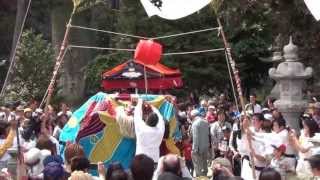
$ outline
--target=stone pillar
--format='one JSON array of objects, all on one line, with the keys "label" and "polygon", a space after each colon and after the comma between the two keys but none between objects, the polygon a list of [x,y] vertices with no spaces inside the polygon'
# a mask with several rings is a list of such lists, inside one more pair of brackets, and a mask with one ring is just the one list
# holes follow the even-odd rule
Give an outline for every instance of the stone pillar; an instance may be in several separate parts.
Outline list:
[{"label": "stone pillar", "polygon": [[305,109],[308,105],[307,101],[303,99],[302,88],[305,82],[305,80],[311,77],[313,72],[312,68],[310,67],[305,68],[303,64],[299,62],[298,51],[298,46],[294,45],[290,37],[290,43],[283,48],[284,57],[285,61],[279,64],[277,68],[273,68],[269,69],[269,76],[276,81],[279,85],[280,97],[275,103],[276,108],[281,112],[289,126],[299,132],[299,116]]}]

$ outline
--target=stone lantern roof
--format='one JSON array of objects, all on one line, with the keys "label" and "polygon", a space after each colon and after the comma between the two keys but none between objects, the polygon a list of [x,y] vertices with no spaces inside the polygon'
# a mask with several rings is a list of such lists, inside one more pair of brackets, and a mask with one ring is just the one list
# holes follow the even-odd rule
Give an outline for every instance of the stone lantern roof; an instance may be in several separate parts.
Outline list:
[{"label": "stone lantern roof", "polygon": [[298,53],[298,48],[294,43],[293,45],[292,37],[290,37],[290,41],[288,45],[284,46],[283,50],[284,54],[284,57],[286,61],[297,61],[299,60]]}]

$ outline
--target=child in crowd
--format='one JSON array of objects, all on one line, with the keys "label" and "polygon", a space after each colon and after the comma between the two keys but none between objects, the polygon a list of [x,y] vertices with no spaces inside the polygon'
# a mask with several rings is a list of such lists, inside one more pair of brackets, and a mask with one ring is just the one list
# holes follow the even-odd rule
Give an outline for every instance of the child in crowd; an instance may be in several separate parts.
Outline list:
[{"label": "child in crowd", "polygon": [[193,174],[194,167],[193,164],[191,155],[192,149],[191,138],[187,136],[187,137],[184,138],[183,143],[183,155],[185,159],[186,165],[190,173]]},{"label": "child in crowd", "polygon": [[291,173],[295,171],[295,170],[294,166],[291,166],[290,163],[290,159],[289,159],[286,157],[285,156],[286,146],[283,144],[279,145],[272,145],[272,146],[274,149],[273,153],[273,157],[269,166],[277,170],[280,174],[282,178],[281,178],[282,180],[291,179],[289,176]]}]

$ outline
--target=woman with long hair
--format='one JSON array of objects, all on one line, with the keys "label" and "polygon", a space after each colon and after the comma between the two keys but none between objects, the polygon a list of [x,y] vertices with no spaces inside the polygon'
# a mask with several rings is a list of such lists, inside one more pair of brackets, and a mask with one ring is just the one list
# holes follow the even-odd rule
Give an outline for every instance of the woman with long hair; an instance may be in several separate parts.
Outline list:
[{"label": "woman with long hair", "polygon": [[297,137],[294,133],[290,133],[290,136],[289,136],[291,143],[295,149],[299,152],[299,159],[298,161],[296,170],[298,177],[303,179],[305,178],[309,178],[313,176],[308,162],[304,161],[304,159],[310,157],[312,154],[311,149],[314,145],[308,140],[311,138],[317,133],[319,132],[319,128],[317,124],[313,119],[304,117],[303,116],[302,121],[303,129],[301,130],[299,140]]}]

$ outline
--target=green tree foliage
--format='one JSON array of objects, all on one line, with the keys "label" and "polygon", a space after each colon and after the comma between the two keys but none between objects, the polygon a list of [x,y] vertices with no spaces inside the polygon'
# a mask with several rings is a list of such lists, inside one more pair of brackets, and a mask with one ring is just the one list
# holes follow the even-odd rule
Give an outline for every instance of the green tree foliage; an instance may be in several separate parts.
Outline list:
[{"label": "green tree foliage", "polygon": [[[266,57],[270,55],[269,48],[276,37],[280,32],[283,36],[281,47],[288,42],[288,36],[292,35],[295,42],[301,50],[299,55],[305,64],[317,67],[315,71],[319,74],[318,61],[320,57],[319,49],[320,35],[320,24],[316,22],[304,4],[302,0],[261,0],[257,1],[239,0],[213,0],[213,2],[222,3],[215,6],[211,5],[190,16],[174,21],[170,21],[155,17],[149,18],[139,1],[127,0],[120,0],[120,10],[114,10],[110,8],[110,1],[92,0],[80,0],[81,5],[80,12],[75,14],[76,18],[87,18],[90,22],[82,25],[97,28],[150,37],[166,35],[217,26],[216,15],[220,17],[232,49],[233,56],[237,63],[244,88],[246,92],[253,88],[264,88],[265,81],[268,77],[267,72],[271,65],[260,61],[259,57]],[[229,79],[224,52],[173,56],[164,56],[160,62],[170,67],[178,68],[183,72],[184,88],[177,93],[186,94],[191,91],[197,90],[203,93],[220,92],[226,89],[230,93]],[[92,51],[93,57],[86,70],[86,92],[93,93],[100,89],[101,73],[134,56],[130,53],[123,53]],[[216,32],[207,32],[194,35],[158,40],[164,47],[164,52],[174,52],[218,48],[224,47]],[[41,32],[48,40],[54,36],[48,27],[53,27],[50,20],[44,22],[34,19],[43,19],[44,15],[48,15],[49,10],[53,7],[60,8],[68,1],[72,7],[72,0],[61,0],[51,1],[37,1],[33,3],[31,15],[27,21],[26,27],[34,26],[35,32]],[[122,37],[101,33],[87,32],[94,37],[92,44],[86,44],[82,41],[76,42],[76,44],[97,46],[104,47],[135,48],[139,39]],[[8,17],[7,19],[2,16],[0,30],[5,29],[13,18]],[[1,33],[0,40],[6,42],[10,33]],[[75,35],[77,29],[70,32]],[[47,3],[48,8],[43,7]],[[2,52],[0,56],[7,54]],[[86,36],[81,34],[76,36]]]},{"label": "green tree foliage", "polygon": [[258,3],[259,2],[250,2],[243,0],[230,0],[225,2],[221,9],[220,15],[225,25],[226,33],[229,39],[235,59],[238,64],[243,85],[247,95],[251,88],[266,88],[266,87],[261,86],[268,78],[268,74],[267,72],[271,65],[270,64],[266,64],[260,61],[260,57],[270,56],[270,52],[268,50],[273,41],[272,28],[272,10],[269,3],[267,1]]},{"label": "green tree foliage", "polygon": [[[268,53],[267,50],[272,41],[271,34],[271,28],[268,27],[270,21],[267,14],[269,9],[262,6],[255,8],[243,8],[243,2],[231,1],[227,1],[221,6],[219,15],[222,17],[226,32],[233,49],[234,58],[238,63],[241,73],[241,77],[244,83],[244,87],[255,87],[261,85],[261,79],[267,77],[268,66],[264,65],[258,58],[264,56]],[[141,4],[131,0],[122,0],[121,8],[117,16],[117,22],[114,29],[119,32],[134,34],[146,37],[154,37],[196,30],[213,27],[217,27],[216,17],[211,5],[198,12],[185,18],[174,21],[170,21],[156,17],[148,18]],[[184,87],[178,94],[186,94],[191,91],[197,90],[203,94],[207,94],[221,92],[226,90],[231,93],[229,76],[224,51],[220,52],[188,55],[164,56],[161,61],[164,64],[174,68],[179,68],[183,74]],[[165,52],[176,52],[220,48],[224,47],[221,39],[218,35],[217,31],[208,32],[178,37],[155,40],[162,44]],[[134,48],[138,42],[138,39],[121,37],[112,37],[109,46],[115,46],[121,48]]]},{"label": "green tree foliage", "polygon": [[102,73],[112,68],[129,59],[131,55],[124,53],[114,53],[110,54],[104,55],[103,54],[96,56],[96,57],[92,63],[90,63],[86,69],[86,75],[87,93],[90,95],[95,93],[102,89],[101,88],[101,81]]},{"label": "green tree foliage", "polygon": [[17,52],[12,84],[10,88],[11,95],[15,95],[19,99],[28,100],[32,98],[40,99],[44,95],[52,74],[54,58],[54,52],[51,46],[51,44],[44,40],[41,34],[36,34],[31,30],[26,30],[22,35],[20,44]]}]

